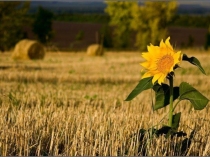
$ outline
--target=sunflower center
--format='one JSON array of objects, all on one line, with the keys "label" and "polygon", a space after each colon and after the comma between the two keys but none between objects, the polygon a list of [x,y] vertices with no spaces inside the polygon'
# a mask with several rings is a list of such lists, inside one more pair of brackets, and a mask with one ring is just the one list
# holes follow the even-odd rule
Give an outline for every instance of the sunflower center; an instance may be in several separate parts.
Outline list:
[{"label": "sunflower center", "polygon": [[163,57],[158,60],[157,65],[157,70],[164,73],[168,73],[172,66],[173,66],[174,62],[174,60],[172,56],[170,55],[164,55]]}]

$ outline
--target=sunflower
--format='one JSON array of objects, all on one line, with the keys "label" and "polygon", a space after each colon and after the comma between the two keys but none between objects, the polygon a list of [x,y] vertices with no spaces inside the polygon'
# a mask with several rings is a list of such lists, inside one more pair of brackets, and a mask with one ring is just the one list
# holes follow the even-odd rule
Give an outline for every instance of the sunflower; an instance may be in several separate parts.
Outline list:
[{"label": "sunflower", "polygon": [[178,65],[182,59],[182,56],[181,51],[175,52],[169,41],[170,39],[170,37],[169,37],[165,40],[165,44],[162,39],[159,46],[155,46],[151,44],[147,47],[148,51],[149,52],[146,52],[142,53],[142,57],[147,60],[144,62],[140,64],[147,70],[149,70],[141,77],[143,78],[152,77],[153,75],[152,83],[154,84],[157,80],[159,85],[160,84],[163,83],[168,74],[174,70],[174,67]]}]

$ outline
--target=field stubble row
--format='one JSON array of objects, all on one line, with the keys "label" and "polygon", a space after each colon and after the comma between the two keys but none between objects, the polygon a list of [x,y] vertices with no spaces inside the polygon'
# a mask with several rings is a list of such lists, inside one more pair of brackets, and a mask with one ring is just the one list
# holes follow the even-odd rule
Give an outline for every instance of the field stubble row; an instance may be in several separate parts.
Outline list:
[{"label": "field stubble row", "polygon": [[[81,155],[98,155],[103,156],[112,155],[144,155],[143,148],[139,140],[139,133],[140,128],[148,129],[155,125],[161,126],[162,123],[167,123],[167,108],[156,111],[152,111],[152,103],[154,100],[154,93],[150,90],[146,91],[130,102],[125,102],[124,100],[131,90],[137,84],[141,77],[142,71],[139,64],[142,60],[139,53],[111,53],[111,52],[102,57],[89,57],[82,53],[48,53],[43,61],[14,61],[10,58],[10,54],[3,54],[0,60],[0,113],[1,117],[0,124],[0,155],[66,155],[70,156]],[[194,127],[196,127],[196,133],[192,144],[186,155],[210,155],[209,140],[210,136],[208,130],[210,129],[208,116],[209,106],[201,111],[196,111],[191,108],[188,101],[182,101],[176,109],[176,112],[182,112],[180,129],[190,134]],[[208,75],[210,74],[209,63],[210,57],[208,53],[196,53],[196,57],[201,61],[204,68],[208,76],[200,75],[198,70],[191,65],[183,64],[184,69],[181,68],[177,70],[175,81],[177,85],[183,81],[188,82],[198,89],[208,97],[210,96],[210,81]],[[145,137],[147,143],[146,152],[150,155],[181,155],[181,151],[175,151],[175,144],[179,142],[179,139],[172,140],[162,137],[149,140]]]}]

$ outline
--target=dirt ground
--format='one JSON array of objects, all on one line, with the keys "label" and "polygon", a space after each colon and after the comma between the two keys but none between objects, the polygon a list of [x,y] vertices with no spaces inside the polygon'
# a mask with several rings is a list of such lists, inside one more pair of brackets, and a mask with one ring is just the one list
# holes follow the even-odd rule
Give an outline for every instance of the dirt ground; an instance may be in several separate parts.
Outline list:
[{"label": "dirt ground", "polygon": [[[54,20],[52,28],[53,27],[54,38],[52,40],[52,45],[62,50],[63,49],[74,49],[83,50],[85,49],[91,44],[97,43],[99,40],[99,35],[98,35],[100,31],[103,26],[103,24],[95,23],[87,23],[71,22],[67,22],[55,21]],[[169,27],[169,36],[171,36],[171,43],[177,47],[203,47],[205,43],[206,37],[206,33],[209,31],[205,28],[195,28],[175,27]],[[24,28],[27,33],[29,39],[35,39],[35,37],[30,28]],[[83,34],[81,36],[81,40],[76,40],[76,39],[79,34]],[[135,33],[134,35],[133,39],[134,37],[135,39]]]}]

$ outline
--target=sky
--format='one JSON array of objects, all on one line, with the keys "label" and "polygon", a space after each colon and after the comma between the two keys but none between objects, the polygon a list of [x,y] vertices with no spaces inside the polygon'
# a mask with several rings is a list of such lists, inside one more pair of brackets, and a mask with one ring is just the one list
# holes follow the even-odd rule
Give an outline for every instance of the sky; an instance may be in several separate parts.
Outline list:
[{"label": "sky", "polygon": [[[118,1],[116,0],[0,0],[1,1],[47,1],[51,2],[49,1],[53,2],[51,1],[62,2],[96,2],[111,1]],[[193,4],[206,5],[210,5],[210,0],[175,0],[180,4]],[[153,1],[170,1],[168,0],[138,0],[138,2]],[[133,1],[131,0],[120,0],[123,1]]]},{"label": "sky", "polygon": [[[210,0],[175,0],[180,4],[192,4],[207,5],[205,4],[210,5]],[[111,1],[120,1],[118,0],[31,0],[34,1],[58,1],[56,2],[60,1],[61,3],[61,1],[66,2],[96,2]],[[153,1],[170,1],[168,0],[138,0],[138,2]],[[119,0],[122,1],[133,1],[131,0]]]},{"label": "sky", "polygon": [[[120,1],[118,0],[0,0],[1,1],[53,1],[60,2],[58,1],[63,2],[96,2],[111,1]],[[210,0],[175,0],[181,3],[189,3],[187,4],[194,3],[198,4],[205,3],[210,3]],[[139,2],[150,1],[170,1],[168,0],[138,0]],[[122,1],[133,1],[131,0],[119,0]]]}]

